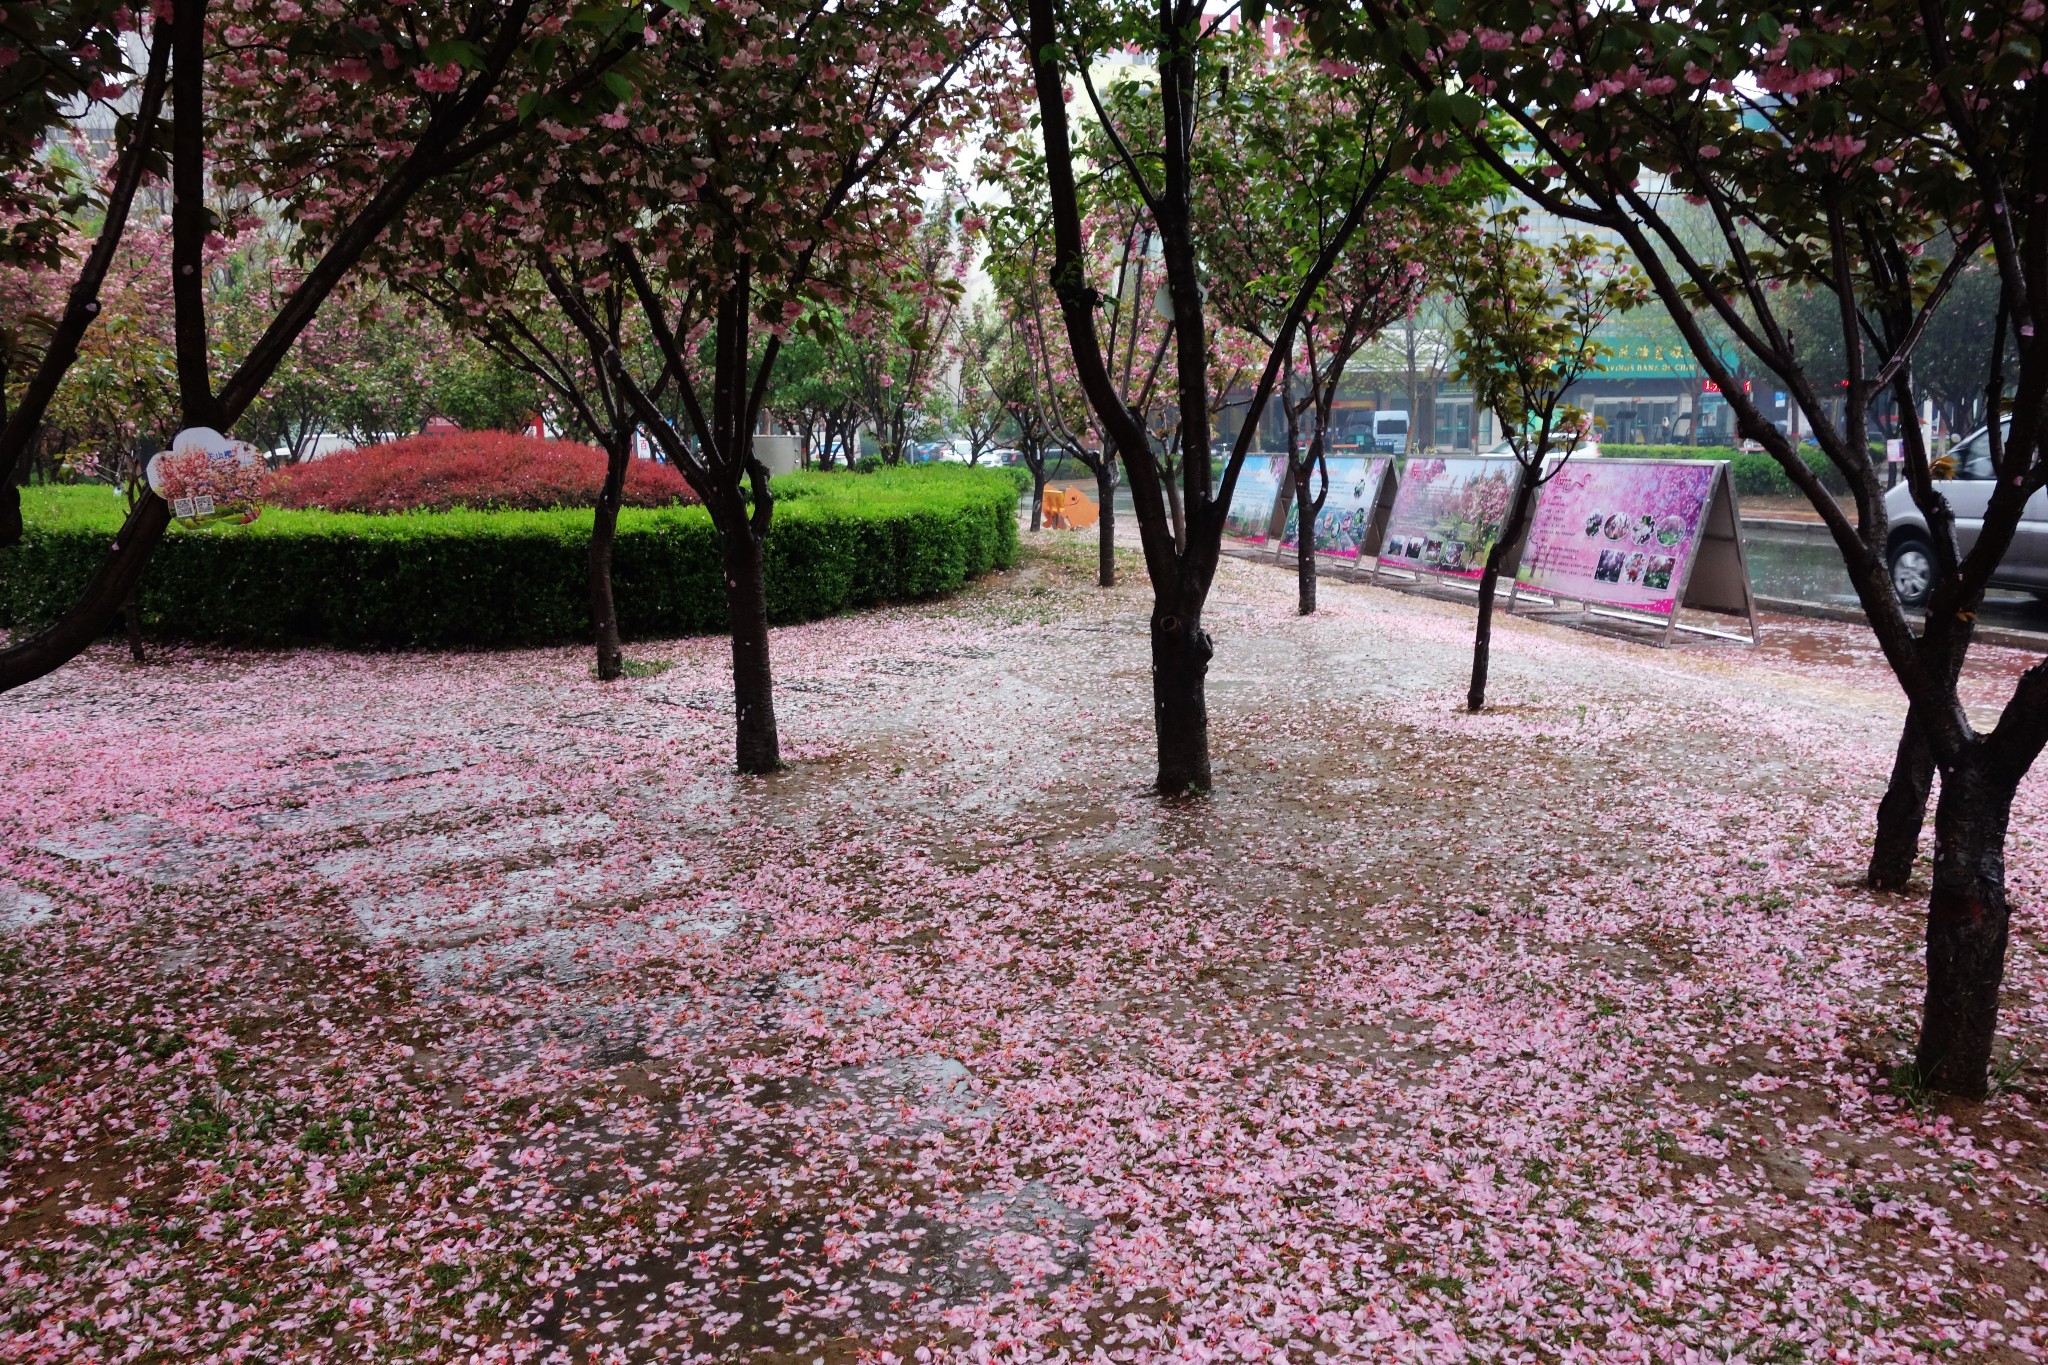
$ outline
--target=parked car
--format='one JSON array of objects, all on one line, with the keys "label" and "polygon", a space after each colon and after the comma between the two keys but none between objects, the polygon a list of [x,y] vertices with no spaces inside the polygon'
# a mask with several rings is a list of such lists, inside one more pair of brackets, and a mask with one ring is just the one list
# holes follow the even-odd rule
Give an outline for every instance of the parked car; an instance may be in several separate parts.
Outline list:
[{"label": "parked car", "polygon": [[[1904,605],[1917,606],[1925,602],[1933,577],[1932,543],[1925,517],[1914,502],[1908,484],[1903,481],[1887,492],[1885,502],[1889,522],[1888,561],[1893,588]],[[1968,554],[1978,535],[1996,481],[1987,426],[1965,438],[1949,452],[1954,462],[1953,476],[1935,483],[1954,516],[1959,552]],[[2048,492],[2035,492],[2026,505],[2012,543],[1990,579],[1990,586],[2048,594]]]}]

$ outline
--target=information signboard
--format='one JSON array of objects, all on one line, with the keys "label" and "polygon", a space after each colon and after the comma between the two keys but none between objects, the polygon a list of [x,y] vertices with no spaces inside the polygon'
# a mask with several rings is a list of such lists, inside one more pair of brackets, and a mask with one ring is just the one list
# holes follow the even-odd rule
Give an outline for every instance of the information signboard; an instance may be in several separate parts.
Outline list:
[{"label": "information signboard", "polygon": [[[1383,484],[1392,462],[1389,457],[1355,458],[1327,458],[1328,487],[1315,524],[1315,552],[1353,565],[1377,548],[1378,534],[1385,526],[1381,516]],[[1284,551],[1298,550],[1300,538],[1299,508],[1289,497],[1279,546]],[[1313,475],[1312,488],[1321,481]]]},{"label": "information signboard", "polygon": [[1282,478],[1286,461],[1283,455],[1249,454],[1243,463],[1225,519],[1224,532],[1229,538],[1248,544],[1265,545],[1273,534],[1282,488]]},{"label": "information signboard", "polygon": [[1517,573],[1516,594],[1533,593],[1609,609],[1601,615],[1639,618],[1661,626],[1668,640],[1679,606],[1748,614],[1755,639],[1754,609],[1725,462],[1612,459],[1574,460],[1558,468],[1539,492]]},{"label": "information signboard", "polygon": [[1444,459],[1429,457],[1406,461],[1376,562],[1381,573],[1392,570],[1473,580],[1482,576],[1486,558],[1502,530],[1520,468],[1514,458],[1482,457]]},{"label": "information signboard", "polygon": [[179,431],[169,450],[157,452],[145,465],[144,478],[153,493],[170,505],[173,518],[183,525],[195,527],[228,521],[243,525],[256,520],[268,474],[260,452],[247,442],[231,439],[208,427],[195,427]]}]

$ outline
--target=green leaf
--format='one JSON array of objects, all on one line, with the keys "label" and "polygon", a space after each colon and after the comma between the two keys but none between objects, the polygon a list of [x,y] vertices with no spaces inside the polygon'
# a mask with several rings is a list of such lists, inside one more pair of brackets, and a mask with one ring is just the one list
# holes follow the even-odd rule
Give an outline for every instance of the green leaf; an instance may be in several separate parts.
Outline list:
[{"label": "green leaf", "polygon": [[422,53],[426,61],[436,66],[444,66],[453,62],[466,70],[480,69],[485,60],[483,52],[477,45],[463,40],[450,39],[429,44]]},{"label": "green leaf", "polygon": [[1242,0],[1242,11],[1245,22],[1250,25],[1257,26],[1262,25],[1266,10],[1265,0]]}]

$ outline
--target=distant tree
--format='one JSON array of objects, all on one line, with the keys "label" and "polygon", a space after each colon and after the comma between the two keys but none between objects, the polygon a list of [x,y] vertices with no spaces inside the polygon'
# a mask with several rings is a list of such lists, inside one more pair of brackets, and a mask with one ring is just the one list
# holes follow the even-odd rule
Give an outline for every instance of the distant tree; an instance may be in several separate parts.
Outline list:
[{"label": "distant tree", "polygon": [[959,198],[950,194],[914,216],[915,227],[873,306],[856,309],[848,326],[857,357],[854,367],[859,405],[885,464],[900,463],[907,443],[928,428],[940,390],[943,369],[951,350],[972,244],[960,221],[964,211]]},{"label": "distant tree", "polygon": [[481,368],[492,374],[524,376],[524,392],[542,391],[572,429],[606,453],[605,474],[593,497],[593,526],[586,556],[597,678],[606,683],[623,676],[623,651],[612,580],[615,533],[641,415],[622,390],[617,374],[629,354],[655,376],[643,389],[650,402],[658,406],[667,399],[673,372],[654,357],[621,274],[585,302],[588,318],[619,365],[600,363],[582,334],[535,272],[521,271],[498,281],[480,299],[463,287],[475,283],[424,272],[405,277],[407,290],[430,303],[491,359]]},{"label": "distant tree", "polygon": [[[1089,470],[1097,485],[1097,585],[1106,588],[1115,586],[1116,491],[1119,485],[1117,455],[1084,396],[1048,276],[1055,247],[1042,179],[1032,178],[1033,164],[1026,162],[1024,176],[1012,180],[1011,204],[991,220],[989,268],[1000,296],[1015,352],[1012,384],[1028,376],[1034,430],[1043,430],[1048,443]],[[1085,234],[1090,278],[1104,280],[1102,341],[1108,353],[1110,382],[1143,425],[1148,443],[1156,440],[1160,378],[1171,335],[1146,291],[1148,267],[1155,266],[1138,215],[1095,213]]]},{"label": "distant tree", "polygon": [[545,389],[530,373],[459,338],[431,374],[428,396],[432,411],[453,421],[466,430],[516,431],[525,429],[535,415],[546,406]]},{"label": "distant tree", "polygon": [[[1980,425],[1993,375],[1994,342],[1997,334],[2001,285],[1996,263],[1986,253],[1959,271],[1947,294],[1932,312],[1914,356],[1913,374],[1921,390],[1935,401],[1945,429],[1958,436]],[[2020,361],[2016,340],[2009,325],[1998,368],[2005,374],[2018,374]]]},{"label": "distant tree", "polygon": [[991,351],[982,371],[988,388],[1008,419],[1023,463],[1033,478],[1030,530],[1038,532],[1042,528],[1043,500],[1048,471],[1047,456],[1056,436],[1043,414],[1045,399],[1040,385],[1041,363],[1031,344],[1036,331],[1018,316],[1018,304],[999,290],[994,308],[997,323]]},{"label": "distant tree", "polygon": [[997,371],[1004,359],[1003,352],[1011,331],[996,307],[986,299],[977,303],[962,321],[957,334],[958,386],[952,406],[953,423],[969,445],[969,464],[975,464],[996,446],[1005,428],[1013,423],[998,387]]},{"label": "distant tree", "polygon": [[1640,304],[1647,292],[1644,279],[1592,236],[1570,233],[1543,247],[1524,238],[1520,211],[1509,211],[1473,236],[1471,249],[1457,257],[1450,276],[1462,306],[1456,340],[1457,374],[1472,386],[1475,404],[1495,413],[1519,469],[1497,537],[1487,553],[1480,585],[1467,709],[1476,712],[1484,707],[1489,665],[1492,616],[1501,569],[1527,530],[1537,491],[1565,465],[1591,431],[1591,415],[1568,401],[1572,389],[1613,353],[1596,338],[1609,319]]},{"label": "distant tree", "polygon": [[[1231,95],[1212,115],[1210,155],[1222,163],[1200,182],[1194,213],[1208,245],[1210,300],[1219,321],[1259,341],[1253,365],[1275,346],[1292,297],[1299,260],[1312,257],[1341,223],[1358,177],[1373,165],[1367,149],[1398,137],[1406,106],[1398,77],[1383,75],[1379,86],[1329,81],[1305,53],[1250,48],[1232,72]],[[1392,324],[1411,313],[1450,243],[1469,241],[1472,206],[1497,183],[1488,175],[1463,167],[1444,184],[1425,174],[1393,181],[1378,196],[1296,321],[1296,341],[1282,353],[1279,403],[1288,459],[1290,495],[1298,506],[1298,610],[1308,615],[1317,609],[1315,522],[1328,492],[1327,446],[1333,406],[1352,359]]]},{"label": "distant tree", "polygon": [[860,421],[859,389],[853,345],[836,310],[813,308],[806,327],[786,335],[777,359],[766,405],[798,428],[803,464],[829,466],[835,451],[842,455],[849,469],[857,456],[854,445]]}]

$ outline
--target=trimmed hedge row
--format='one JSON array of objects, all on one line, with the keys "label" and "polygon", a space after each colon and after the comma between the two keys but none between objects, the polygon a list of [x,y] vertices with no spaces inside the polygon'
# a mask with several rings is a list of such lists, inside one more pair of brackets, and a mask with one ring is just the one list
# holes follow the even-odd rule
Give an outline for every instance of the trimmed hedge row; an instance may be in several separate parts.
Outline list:
[{"label": "trimmed hedge row", "polygon": [[[270,510],[246,528],[171,529],[144,576],[141,600],[144,629],[154,635],[243,643],[323,642],[350,645],[527,645],[581,640],[589,634],[587,554],[592,514],[585,508],[544,512],[446,512],[376,515]],[[1016,558],[1018,482],[1012,471],[938,466],[873,474],[793,474],[775,480],[776,510],[764,553],[769,619],[778,624],[812,619],[874,603],[939,595]],[[718,538],[702,507],[622,510],[614,547],[614,586],[622,633],[635,637],[720,632],[727,624]],[[0,625],[34,628],[74,600],[122,519],[119,501],[105,488],[24,489],[26,533],[20,546],[0,550]]]},{"label": "trimmed hedge row", "polygon": [[[1763,451],[1747,452],[1725,446],[1647,445],[1611,445],[1602,443],[1602,457],[1676,459],[1725,460],[1730,463],[1732,480],[1738,496],[1773,496],[1796,497],[1802,495],[1773,456]],[[1849,493],[1847,482],[1819,449],[1802,445],[1798,453],[1828,491],[1839,496]],[[1882,458],[1881,447],[1874,458]]]}]

